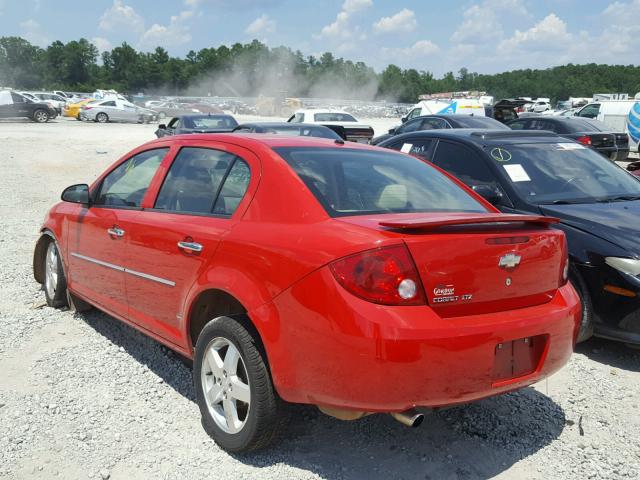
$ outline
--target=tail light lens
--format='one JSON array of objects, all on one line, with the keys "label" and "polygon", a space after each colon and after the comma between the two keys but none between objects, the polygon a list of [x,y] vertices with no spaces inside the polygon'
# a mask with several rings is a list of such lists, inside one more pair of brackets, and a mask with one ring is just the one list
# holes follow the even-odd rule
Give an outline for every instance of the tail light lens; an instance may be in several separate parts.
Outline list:
[{"label": "tail light lens", "polygon": [[592,140],[590,136],[586,135],[585,135],[577,138],[576,141],[584,145],[592,145]]},{"label": "tail light lens", "polygon": [[426,305],[426,299],[417,269],[406,246],[403,244],[364,251],[338,260],[330,264],[330,269],[336,279],[341,286],[351,293],[370,302],[386,305]]},{"label": "tail light lens", "polygon": [[562,251],[561,265],[560,280],[560,286],[564,286],[567,283],[569,275],[569,264],[568,249],[567,242],[565,237],[563,242]]}]

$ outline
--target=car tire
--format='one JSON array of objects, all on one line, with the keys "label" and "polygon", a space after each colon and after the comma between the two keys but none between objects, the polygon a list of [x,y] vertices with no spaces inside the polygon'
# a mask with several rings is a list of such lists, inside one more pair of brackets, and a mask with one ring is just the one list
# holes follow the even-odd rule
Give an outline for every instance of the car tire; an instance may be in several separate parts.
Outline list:
[{"label": "car tire", "polygon": [[49,121],[50,117],[47,111],[42,109],[38,109],[33,112],[33,121],[37,123],[45,123]]},{"label": "car tire", "polygon": [[161,120],[166,118],[166,113],[161,111],[161,112],[158,113],[158,119],[160,119]]},{"label": "car tire", "polygon": [[569,278],[580,298],[582,306],[582,314],[580,328],[577,338],[577,344],[585,341],[592,337],[594,328],[593,323],[593,306],[590,295],[586,283],[574,265],[571,264]]},{"label": "car tire", "polygon": [[52,240],[48,243],[43,260],[44,264],[44,282],[43,286],[47,305],[54,308],[59,308],[67,305],[67,286],[62,263],[57,246],[55,241]]},{"label": "car tire", "polygon": [[254,337],[235,319],[228,317],[219,317],[210,321],[204,328],[198,338],[195,350],[193,376],[197,403],[201,412],[203,428],[222,449],[235,454],[257,450],[266,447],[279,437],[285,427],[287,418],[286,407],[275,391],[271,379],[264,352]]},{"label": "car tire", "polygon": [[103,112],[99,112],[96,116],[95,118],[96,122],[101,123],[107,123],[109,119],[108,115],[107,114]]}]

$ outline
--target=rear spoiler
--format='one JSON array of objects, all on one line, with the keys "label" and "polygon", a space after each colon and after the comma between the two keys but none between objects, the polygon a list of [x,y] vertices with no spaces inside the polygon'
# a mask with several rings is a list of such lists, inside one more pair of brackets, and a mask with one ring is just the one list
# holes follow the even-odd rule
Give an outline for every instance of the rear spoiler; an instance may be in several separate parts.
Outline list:
[{"label": "rear spoiler", "polygon": [[398,229],[433,229],[441,227],[466,225],[485,224],[526,223],[530,224],[547,225],[559,223],[559,219],[554,217],[493,213],[487,214],[469,214],[447,215],[435,215],[432,217],[418,217],[403,219],[398,219],[378,222],[381,226]]}]

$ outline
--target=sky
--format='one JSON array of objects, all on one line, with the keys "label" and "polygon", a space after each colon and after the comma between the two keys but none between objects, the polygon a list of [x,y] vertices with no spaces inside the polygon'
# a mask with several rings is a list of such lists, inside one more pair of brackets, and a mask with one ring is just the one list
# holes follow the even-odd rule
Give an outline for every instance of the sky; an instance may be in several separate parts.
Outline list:
[{"label": "sky", "polygon": [[640,0],[484,0],[476,1],[450,0],[446,2],[428,0],[69,0],[0,0],[0,36],[17,35],[43,47],[56,39],[65,42],[83,37],[92,41],[101,51],[126,42],[139,49],[149,51],[160,45],[176,56],[183,56],[190,50],[258,39],[272,47],[283,45],[310,55],[318,56],[326,51],[353,61],[363,61],[380,71],[390,63],[406,68],[429,71],[439,76],[448,71],[457,72],[462,66],[479,73],[493,73],[523,68],[542,68],[570,63],[640,64]]}]

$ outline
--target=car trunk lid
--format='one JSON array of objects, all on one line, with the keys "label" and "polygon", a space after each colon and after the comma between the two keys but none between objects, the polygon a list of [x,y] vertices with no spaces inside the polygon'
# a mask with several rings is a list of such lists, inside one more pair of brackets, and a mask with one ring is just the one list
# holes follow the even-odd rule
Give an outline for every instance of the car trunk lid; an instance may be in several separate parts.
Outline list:
[{"label": "car trunk lid", "polygon": [[549,302],[559,286],[564,262],[565,246],[564,233],[549,226],[559,220],[550,217],[493,213],[475,214],[454,214],[388,215],[392,218],[378,217],[378,224],[370,223],[371,227],[386,231],[399,233],[408,247],[418,269],[430,306],[444,317],[462,316],[523,308]]}]

